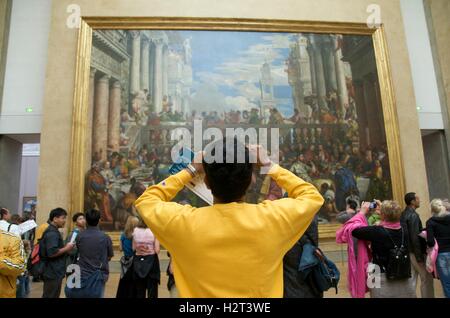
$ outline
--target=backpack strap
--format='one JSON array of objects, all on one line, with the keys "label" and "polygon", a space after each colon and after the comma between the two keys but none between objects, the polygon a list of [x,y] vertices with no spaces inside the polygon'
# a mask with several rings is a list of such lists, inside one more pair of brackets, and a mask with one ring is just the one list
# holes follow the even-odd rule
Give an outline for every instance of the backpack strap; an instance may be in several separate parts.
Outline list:
[{"label": "backpack strap", "polygon": [[[391,236],[387,230],[385,229],[387,228],[382,227],[387,234],[394,245],[394,248],[397,248],[397,245],[393,240]],[[402,234],[402,238],[401,247],[404,247],[404,232],[402,226],[401,228]]]}]

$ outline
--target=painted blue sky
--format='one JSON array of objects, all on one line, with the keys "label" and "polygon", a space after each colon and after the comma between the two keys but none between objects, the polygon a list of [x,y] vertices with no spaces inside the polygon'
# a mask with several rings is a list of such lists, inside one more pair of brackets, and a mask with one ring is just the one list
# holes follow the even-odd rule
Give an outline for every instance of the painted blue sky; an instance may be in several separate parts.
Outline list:
[{"label": "painted blue sky", "polygon": [[225,110],[236,109],[247,109],[258,106],[260,95],[259,83],[261,66],[266,60],[271,66],[272,76],[274,81],[275,97],[279,108],[285,116],[290,116],[293,112],[292,92],[287,80],[287,75],[285,71],[285,62],[289,53],[289,45],[295,35],[286,33],[235,32],[225,31],[221,32],[215,31],[178,31],[182,37],[191,39],[193,79],[193,107],[195,108],[196,97],[206,98],[210,97],[210,101],[198,101],[198,103],[211,103],[211,107],[219,107]]}]

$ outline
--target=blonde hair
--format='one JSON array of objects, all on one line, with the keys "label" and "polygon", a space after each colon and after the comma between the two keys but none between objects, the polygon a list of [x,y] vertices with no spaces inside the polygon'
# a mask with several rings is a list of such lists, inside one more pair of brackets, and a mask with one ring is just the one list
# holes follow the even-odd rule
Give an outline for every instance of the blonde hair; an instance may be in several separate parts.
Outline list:
[{"label": "blonde hair", "polygon": [[395,222],[399,221],[401,216],[402,212],[400,205],[395,201],[391,200],[386,200],[382,202],[381,209],[381,215],[383,219],[384,220],[390,222]]},{"label": "blonde hair", "polygon": [[443,200],[435,198],[435,199],[432,200],[430,204],[431,208],[431,212],[433,216],[435,216],[439,217],[444,215],[448,213],[446,210],[446,205]]},{"label": "blonde hair", "polygon": [[124,235],[131,240],[134,229],[137,227],[139,223],[139,219],[135,216],[129,216],[127,219],[124,230]]}]

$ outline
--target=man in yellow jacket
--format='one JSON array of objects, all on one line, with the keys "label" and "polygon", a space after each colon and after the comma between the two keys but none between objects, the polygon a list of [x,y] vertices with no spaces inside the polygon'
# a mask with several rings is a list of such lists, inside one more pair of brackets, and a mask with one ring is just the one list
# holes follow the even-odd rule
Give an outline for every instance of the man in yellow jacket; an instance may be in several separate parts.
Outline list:
[{"label": "man in yellow jacket", "polygon": [[[182,171],[149,188],[135,203],[138,213],[156,236],[172,255],[174,277],[181,297],[256,297],[283,297],[283,257],[302,235],[323,203],[323,198],[314,186],[299,178],[289,171],[270,161],[262,148],[256,146],[244,147],[235,139],[224,139],[213,144],[209,150],[205,149],[204,157],[200,163],[195,163]],[[268,173],[280,187],[287,191],[289,198],[255,204],[244,203],[243,199],[251,181],[254,165],[250,162],[251,154],[257,153],[257,165],[268,169]],[[210,188],[214,197],[214,205],[206,207],[198,208],[187,205],[181,205],[171,201],[179,191],[197,175],[205,172],[205,184]],[[223,161],[214,159],[217,154],[223,154]]]},{"label": "man in yellow jacket", "polygon": [[25,254],[22,240],[17,236],[8,232],[2,231],[0,229],[0,298],[16,298],[16,283],[17,277],[23,273],[25,269]]}]

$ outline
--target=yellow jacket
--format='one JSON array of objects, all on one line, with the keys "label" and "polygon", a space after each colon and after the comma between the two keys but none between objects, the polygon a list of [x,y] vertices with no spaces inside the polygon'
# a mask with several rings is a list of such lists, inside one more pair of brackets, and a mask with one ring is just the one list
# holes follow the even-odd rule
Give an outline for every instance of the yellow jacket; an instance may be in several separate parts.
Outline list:
[{"label": "yellow jacket", "polygon": [[323,203],[323,198],[314,186],[304,181],[286,169],[274,164],[269,173],[279,186],[288,192],[289,198],[272,201],[266,200],[259,204],[239,203],[217,204],[200,208],[170,202],[176,195],[192,178],[188,171],[182,171],[149,188],[135,203],[139,214],[155,235],[171,254],[176,285],[181,297],[234,297],[238,298],[255,297],[283,297],[283,257],[302,235]]},{"label": "yellow jacket", "polygon": [[16,280],[25,270],[25,254],[22,240],[17,236],[8,232],[2,231],[0,229],[0,298],[16,298]]}]

